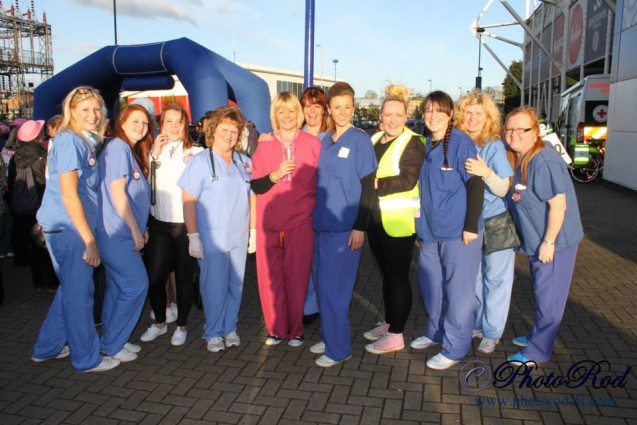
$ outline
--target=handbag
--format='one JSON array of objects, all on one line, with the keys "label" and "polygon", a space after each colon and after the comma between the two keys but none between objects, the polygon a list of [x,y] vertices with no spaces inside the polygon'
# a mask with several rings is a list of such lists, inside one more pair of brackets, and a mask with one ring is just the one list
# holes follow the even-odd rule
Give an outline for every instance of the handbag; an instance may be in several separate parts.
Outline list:
[{"label": "handbag", "polygon": [[506,249],[515,248],[521,245],[521,241],[509,210],[485,220],[484,227],[483,250],[484,254],[488,254]]}]

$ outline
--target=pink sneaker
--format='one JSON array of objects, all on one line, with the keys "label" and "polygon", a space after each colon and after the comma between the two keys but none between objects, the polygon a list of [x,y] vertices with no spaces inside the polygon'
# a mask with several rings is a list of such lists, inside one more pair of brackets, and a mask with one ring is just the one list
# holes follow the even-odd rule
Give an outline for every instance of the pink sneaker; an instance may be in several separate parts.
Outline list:
[{"label": "pink sneaker", "polygon": [[386,333],[387,333],[390,326],[388,323],[383,322],[379,322],[373,329],[364,333],[363,335],[367,340],[372,341],[376,341],[382,337]]},{"label": "pink sneaker", "polygon": [[376,354],[382,354],[400,350],[404,349],[404,343],[403,334],[398,334],[386,332],[381,338],[374,342],[365,346],[365,350],[371,353]]}]

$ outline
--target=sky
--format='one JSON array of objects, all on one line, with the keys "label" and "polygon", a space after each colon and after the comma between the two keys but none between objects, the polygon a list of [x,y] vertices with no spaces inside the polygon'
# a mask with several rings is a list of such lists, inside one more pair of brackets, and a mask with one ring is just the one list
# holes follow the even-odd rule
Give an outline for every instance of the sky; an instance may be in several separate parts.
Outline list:
[{"label": "sky", "polygon": [[[326,79],[334,79],[333,59],[337,59],[336,78],[348,81],[360,97],[369,90],[379,92],[390,83],[403,83],[415,93],[427,94],[430,87],[446,91],[454,97],[473,88],[477,74],[479,43],[469,28],[489,0],[316,0],[314,43],[323,46],[315,49],[314,74],[316,84],[323,74]],[[117,0],[117,38],[120,45],[151,43],[186,37],[232,61],[302,71],[304,59],[305,0]],[[55,72],[60,71],[102,47],[114,44],[113,0],[35,0],[36,17],[39,21],[46,12],[47,22],[52,25]],[[501,86],[506,73],[483,47],[481,58],[483,87]],[[506,66],[523,56],[519,47],[483,35],[483,40],[491,47]],[[481,26],[515,21],[499,1],[495,0],[479,21]],[[498,36],[521,42],[524,34],[518,25],[487,29]],[[524,0],[509,0],[519,15],[525,16]],[[19,0],[21,10],[25,12],[31,1]],[[4,7],[13,2],[4,0]]]}]

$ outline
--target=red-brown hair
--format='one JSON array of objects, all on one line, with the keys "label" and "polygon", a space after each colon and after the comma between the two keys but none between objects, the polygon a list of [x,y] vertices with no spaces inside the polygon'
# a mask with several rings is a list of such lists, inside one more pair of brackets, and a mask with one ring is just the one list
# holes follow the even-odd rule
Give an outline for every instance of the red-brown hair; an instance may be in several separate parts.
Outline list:
[{"label": "red-brown hair", "polygon": [[161,115],[160,114],[159,126],[160,132],[163,128],[166,114],[169,111],[175,111],[181,114],[181,118],[180,118],[182,126],[181,139],[183,143],[183,149],[184,151],[192,147],[192,139],[191,141],[188,125],[188,115],[186,111],[181,104],[175,102],[164,105]]},{"label": "red-brown hair", "polygon": [[[122,109],[118,115],[115,127],[115,136],[125,141],[130,147],[138,164],[142,170],[145,177],[148,177],[150,170],[148,155],[150,151],[153,140],[153,121],[146,109],[139,105],[133,104],[129,104]],[[137,111],[141,112],[146,116],[148,123],[148,129],[146,135],[139,141],[136,144],[127,137],[123,129],[123,125],[128,119],[132,113]]]},{"label": "red-brown hair", "polygon": [[[540,128],[539,119],[535,110],[529,107],[523,106],[515,109],[506,115],[504,129],[506,129],[506,123],[510,117],[517,115],[525,115],[529,118],[531,125],[530,127],[536,135],[536,139],[531,147],[525,155],[520,160],[518,157],[509,147],[508,142],[507,143],[508,157],[513,169],[520,167],[521,182],[526,185],[528,177],[527,175],[530,162],[546,145],[540,135]],[[503,139],[506,139],[506,134],[503,134]]]}]

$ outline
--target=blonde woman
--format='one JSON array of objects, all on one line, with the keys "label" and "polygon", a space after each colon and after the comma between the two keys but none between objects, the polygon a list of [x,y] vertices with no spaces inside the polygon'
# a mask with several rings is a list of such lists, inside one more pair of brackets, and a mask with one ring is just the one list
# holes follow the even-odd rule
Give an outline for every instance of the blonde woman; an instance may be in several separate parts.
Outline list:
[{"label": "blonde woman", "polygon": [[[476,159],[471,158],[466,161],[465,168],[471,174],[482,178],[485,183],[484,199],[482,215],[485,222],[493,218],[497,219],[509,214],[504,197],[509,190],[509,178],[514,174],[507,157],[505,144],[501,140],[501,117],[497,107],[488,94],[481,92],[473,92],[460,100],[456,106],[456,127],[468,134],[478,149],[478,155]],[[493,353],[504,331],[509,310],[513,281],[515,256],[514,247],[488,253],[483,252],[476,282],[476,298],[475,321],[473,335],[483,336],[477,351],[486,354]]]},{"label": "blonde woman", "polygon": [[380,267],[383,277],[383,296],[386,322],[379,323],[374,329],[364,333],[364,337],[372,342],[364,348],[370,353],[381,354],[404,349],[403,331],[412,305],[412,294],[409,273],[415,239],[415,219],[419,210],[419,195],[418,180],[425,153],[425,138],[406,127],[409,90],[404,85],[391,85],[385,89],[385,96],[381,106],[380,119],[383,130],[372,136],[376,158],[379,165],[375,181],[376,194],[372,208],[367,232],[371,249]]},{"label": "blonde woman", "polygon": [[96,155],[96,148],[102,140],[106,124],[103,112],[104,102],[98,91],[90,87],[77,87],[70,92],[63,101],[63,120],[48,161],[49,177],[42,203],[37,218],[42,228],[60,285],[42,326],[33,351],[32,360],[36,362],[67,357],[70,353],[72,366],[79,372],[98,372],[111,369],[121,364],[118,359],[100,355],[100,342],[93,322],[93,270],[101,261],[94,234],[98,218],[98,165]]}]

